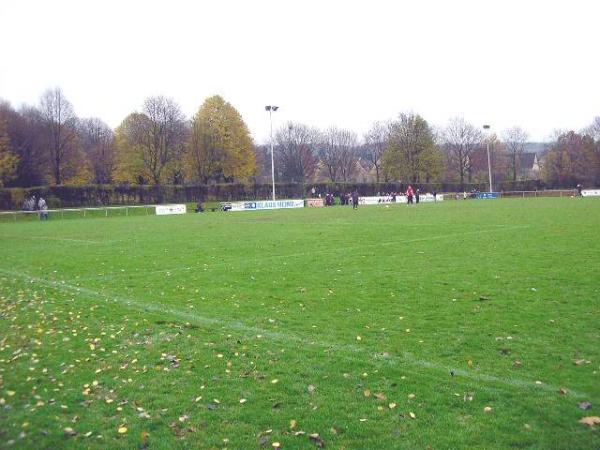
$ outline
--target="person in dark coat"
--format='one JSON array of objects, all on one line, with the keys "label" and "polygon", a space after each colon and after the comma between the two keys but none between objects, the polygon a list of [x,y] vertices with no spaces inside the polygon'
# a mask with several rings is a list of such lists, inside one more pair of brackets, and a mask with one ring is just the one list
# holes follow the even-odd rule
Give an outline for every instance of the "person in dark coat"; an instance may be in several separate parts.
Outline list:
[{"label": "person in dark coat", "polygon": [[352,193],[352,197],[353,209],[357,209],[358,207],[359,199],[359,195],[357,190],[355,189]]}]

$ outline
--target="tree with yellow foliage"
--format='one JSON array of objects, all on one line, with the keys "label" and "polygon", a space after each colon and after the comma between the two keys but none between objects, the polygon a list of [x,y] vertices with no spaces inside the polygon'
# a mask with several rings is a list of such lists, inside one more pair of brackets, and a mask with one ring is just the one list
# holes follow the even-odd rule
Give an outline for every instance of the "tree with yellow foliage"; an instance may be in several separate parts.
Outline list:
[{"label": "tree with yellow foliage", "polygon": [[14,179],[17,173],[17,166],[20,158],[12,152],[10,139],[8,133],[8,128],[6,120],[2,120],[0,123],[0,187],[2,187],[8,182]]},{"label": "tree with yellow foliage", "polygon": [[128,116],[117,129],[116,136],[117,153],[114,177],[117,182],[130,182],[143,183],[150,182],[157,185],[173,179],[173,174],[178,171],[184,148],[187,134],[187,124],[179,105],[169,98],[159,97],[150,97],[145,100],[142,113],[133,113]]},{"label": "tree with yellow foliage", "polygon": [[248,128],[238,111],[220,96],[213,96],[206,100],[193,118],[186,154],[186,162],[188,177],[200,182],[205,183],[212,181],[220,182],[246,179],[254,174],[256,169],[256,161],[251,137]]}]

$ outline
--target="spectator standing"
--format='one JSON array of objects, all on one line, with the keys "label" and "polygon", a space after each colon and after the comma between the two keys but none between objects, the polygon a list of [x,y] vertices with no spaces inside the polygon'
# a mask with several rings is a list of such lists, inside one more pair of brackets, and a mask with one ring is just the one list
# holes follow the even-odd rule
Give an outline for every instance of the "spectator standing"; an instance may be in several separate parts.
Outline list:
[{"label": "spectator standing", "polygon": [[357,189],[355,189],[352,193],[352,197],[353,209],[357,209],[358,207],[359,199],[359,195]]},{"label": "spectator standing", "polygon": [[37,209],[39,210],[40,220],[48,220],[48,214],[47,209],[48,209],[46,201],[41,197],[40,197],[37,204]]},{"label": "spectator standing", "polygon": [[417,188],[415,194],[416,205],[417,204],[418,204],[420,200],[420,192],[419,188]]},{"label": "spectator standing", "polygon": [[408,204],[413,204],[413,201],[414,191],[411,185],[409,185],[406,192],[407,200],[408,200]]}]

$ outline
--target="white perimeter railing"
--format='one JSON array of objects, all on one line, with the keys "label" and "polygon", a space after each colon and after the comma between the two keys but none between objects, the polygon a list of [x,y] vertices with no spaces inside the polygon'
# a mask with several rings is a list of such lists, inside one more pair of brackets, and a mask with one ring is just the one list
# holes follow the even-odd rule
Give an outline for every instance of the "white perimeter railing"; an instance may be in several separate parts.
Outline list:
[{"label": "white perimeter railing", "polygon": [[[129,205],[127,206],[93,207],[79,208],[49,209],[43,212],[48,213],[48,218],[59,218],[63,219],[65,216],[70,217],[85,217],[89,216],[96,217],[106,217],[118,215],[120,216],[139,215],[154,215],[155,211],[156,205]],[[6,211],[0,212],[0,222],[10,220],[17,221],[19,217],[28,218],[33,218],[34,215],[40,218],[42,211],[38,210],[30,211],[21,211]]]}]

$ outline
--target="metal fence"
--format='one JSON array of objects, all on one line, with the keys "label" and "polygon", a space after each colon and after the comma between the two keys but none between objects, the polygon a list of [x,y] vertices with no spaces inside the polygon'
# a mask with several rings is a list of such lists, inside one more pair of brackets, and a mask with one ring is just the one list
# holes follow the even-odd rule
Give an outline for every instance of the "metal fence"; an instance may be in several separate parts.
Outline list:
[{"label": "metal fence", "polygon": [[[570,190],[550,190],[528,191],[503,191],[497,193],[499,198],[528,198],[551,197],[569,197],[577,195],[577,191],[572,189]],[[443,193],[445,200],[462,200],[466,198],[475,198],[476,194],[469,192],[455,192],[451,193]]]},{"label": "metal fence", "polygon": [[33,211],[10,211],[0,212],[0,222],[5,222],[9,221],[13,222],[22,221],[40,220],[45,218],[44,213],[48,219],[58,219],[104,217],[129,216],[150,215],[155,215],[155,205],[133,205],[129,206],[96,207],[82,208],[49,209],[44,211],[37,210]]}]

